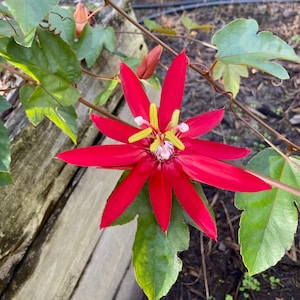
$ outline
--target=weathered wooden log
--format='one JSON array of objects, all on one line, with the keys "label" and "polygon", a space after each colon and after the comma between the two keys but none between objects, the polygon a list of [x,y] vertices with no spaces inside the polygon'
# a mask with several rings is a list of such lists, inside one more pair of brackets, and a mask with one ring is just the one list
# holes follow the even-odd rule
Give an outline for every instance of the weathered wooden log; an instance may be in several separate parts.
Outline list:
[{"label": "weathered wooden log", "polygon": [[[113,189],[120,175],[118,171],[105,171],[98,169],[90,169],[83,171],[54,159],[56,154],[73,146],[68,137],[47,119],[35,128],[27,122],[21,106],[12,119],[7,122],[10,132],[15,135],[12,142],[12,174],[15,185],[1,188],[0,201],[0,296],[4,299],[107,299],[133,299],[127,287],[132,285],[132,271],[130,267],[131,247],[134,235],[135,225],[131,224],[102,231],[98,229],[100,218],[107,198]],[[90,122],[87,108],[79,104],[77,110],[79,127],[78,142],[79,147],[92,144],[99,138],[99,132]],[[146,48],[142,35],[138,34],[117,35],[117,49],[129,56],[141,57],[145,54]],[[110,76],[117,74],[119,67],[119,60],[112,54],[104,51],[91,72]],[[82,96],[91,101],[103,88],[103,83],[89,76],[83,76],[79,86]],[[137,33],[137,29],[111,10],[105,9],[106,21],[118,26],[119,31]],[[122,95],[120,88],[110,100],[107,109],[112,112],[119,105]],[[126,0],[117,0],[117,4],[133,15]],[[121,292],[127,289],[128,298],[118,295],[118,288]],[[128,111],[123,111],[123,118],[128,119],[130,115]]]}]

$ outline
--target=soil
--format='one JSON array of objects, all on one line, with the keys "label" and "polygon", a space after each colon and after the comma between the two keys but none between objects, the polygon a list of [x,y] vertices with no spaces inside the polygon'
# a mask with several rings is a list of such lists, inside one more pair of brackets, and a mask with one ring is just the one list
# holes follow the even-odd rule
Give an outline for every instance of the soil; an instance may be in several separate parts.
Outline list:
[{"label": "soil", "polygon": [[[300,231],[298,230],[292,247],[277,265],[254,277],[259,283],[259,289],[248,289],[243,281],[246,271],[239,252],[238,237],[239,219],[242,212],[235,208],[233,193],[205,186],[205,192],[216,216],[218,232],[218,242],[211,241],[203,234],[192,228],[190,246],[188,250],[180,254],[183,264],[183,269],[173,287],[164,299],[168,300],[225,299],[285,299],[300,299]],[[280,37],[292,46],[299,55],[300,51],[300,3],[286,2],[282,3],[267,3],[218,5],[164,15],[163,9],[136,10],[137,19],[141,19],[156,13],[161,13],[161,17],[154,19],[164,27],[174,28],[181,38],[159,37],[179,53],[184,47],[191,61],[200,63],[209,66],[214,58],[215,50],[204,45],[203,42],[209,43],[213,33],[224,25],[237,18],[255,18],[259,25],[260,31],[267,30],[272,32]],[[250,77],[242,80],[240,91],[237,98],[268,124],[293,142],[299,145],[300,129],[300,66],[292,63],[283,62],[290,75],[290,79],[283,82],[256,70],[250,70]],[[267,145],[230,112],[228,99],[214,91],[206,81],[193,71],[189,69],[186,84],[185,95],[181,115],[183,119],[198,113],[222,107],[226,107],[226,114],[221,126],[206,137],[210,139],[250,148],[253,155]],[[201,24],[209,24],[214,26],[213,30],[193,32],[192,37],[181,24],[180,19],[181,15],[186,15]],[[274,136],[260,128],[262,132],[284,151],[286,147]],[[162,63],[168,66],[173,58],[165,52],[162,58]],[[132,4],[163,3],[168,1],[145,1],[131,0]],[[148,39],[148,45],[150,49],[156,45]],[[157,72],[163,76],[165,71],[162,67]],[[255,125],[247,116],[242,116]]]}]

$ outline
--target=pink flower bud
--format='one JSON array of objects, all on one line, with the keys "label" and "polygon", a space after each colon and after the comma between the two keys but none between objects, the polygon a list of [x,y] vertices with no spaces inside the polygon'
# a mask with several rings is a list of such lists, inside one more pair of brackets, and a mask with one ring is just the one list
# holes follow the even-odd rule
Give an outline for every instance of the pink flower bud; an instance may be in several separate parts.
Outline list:
[{"label": "pink flower bud", "polygon": [[89,23],[89,19],[88,17],[90,13],[89,9],[84,7],[84,3],[79,2],[78,4],[77,2],[76,8],[74,14],[73,14],[76,25],[76,37],[78,37],[82,34],[81,33],[83,30],[86,23]]},{"label": "pink flower bud", "polygon": [[136,74],[138,78],[142,79],[146,79],[150,78],[153,74],[159,62],[163,49],[160,45],[158,45],[149,52],[148,55],[144,56],[144,57],[141,63],[138,67],[136,71]]}]

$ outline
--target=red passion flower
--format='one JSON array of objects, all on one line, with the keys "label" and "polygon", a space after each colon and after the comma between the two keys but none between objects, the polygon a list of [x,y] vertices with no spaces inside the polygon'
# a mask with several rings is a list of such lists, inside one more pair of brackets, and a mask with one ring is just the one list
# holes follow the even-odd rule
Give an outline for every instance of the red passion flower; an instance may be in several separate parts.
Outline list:
[{"label": "red passion flower", "polygon": [[191,180],[197,181],[223,189],[241,192],[255,192],[272,188],[267,183],[244,170],[224,162],[222,160],[234,160],[246,156],[250,151],[245,148],[241,148],[212,141],[197,139],[211,130],[221,122],[224,112],[223,108],[197,115],[179,124],[180,107],[182,101],[187,65],[187,58],[184,50],[173,61],[167,73],[163,84],[159,109],[155,104],[150,102],[139,80],[133,71],[125,64],[121,62],[120,71],[121,82],[125,98],[139,128],[94,114],[91,115],[91,119],[100,131],[107,136],[122,143],[114,145],[99,145],[66,151],[56,155],[60,159],[74,165],[130,170],[129,174],[115,189],[108,200],[102,216],[100,228],[107,227],[117,219],[135,199],[144,184],[148,181],[149,198],[157,221],[163,232],[169,227],[172,202],[172,190],[185,211],[198,226],[211,238],[216,240],[217,232],[215,223],[208,209],[194,188]]}]

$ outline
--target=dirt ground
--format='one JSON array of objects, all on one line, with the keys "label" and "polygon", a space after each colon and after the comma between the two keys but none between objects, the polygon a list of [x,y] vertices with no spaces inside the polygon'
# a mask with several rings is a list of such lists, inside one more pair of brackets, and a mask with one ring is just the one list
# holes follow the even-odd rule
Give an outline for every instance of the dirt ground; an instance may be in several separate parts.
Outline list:
[{"label": "dirt ground", "polygon": [[[168,300],[225,299],[264,299],[283,300],[300,299],[300,231],[296,234],[294,244],[290,250],[277,265],[247,281],[246,271],[239,253],[238,236],[239,219],[241,212],[234,207],[232,193],[206,186],[205,191],[216,216],[218,232],[218,242],[211,241],[205,236],[191,228],[190,249],[180,254],[183,264],[183,269],[175,285],[164,299]],[[138,20],[156,13],[161,13],[161,17],[154,19],[163,26],[175,29],[182,37],[173,38],[161,36],[161,38],[177,51],[185,48],[190,60],[210,65],[213,60],[215,51],[208,47],[204,46],[202,42],[209,43],[213,33],[224,25],[236,18],[255,18],[259,24],[261,30],[268,30],[279,36],[291,45],[300,55],[300,3],[265,3],[222,5],[212,6],[167,15],[162,12],[166,9],[153,9],[135,10]],[[250,107],[252,111],[279,132],[299,145],[300,137],[300,65],[284,62],[290,76],[290,80],[282,82],[266,74],[252,70],[251,75],[248,79],[242,79],[241,90],[237,97],[240,102]],[[189,69],[186,84],[185,95],[182,111],[183,119],[198,113],[225,106],[227,111],[221,126],[205,137],[215,140],[250,148],[253,154],[266,147],[264,142],[233,116],[229,109],[228,100],[223,96],[214,92],[210,85],[193,71]],[[208,32],[198,31],[190,38],[179,20],[182,15],[186,15],[201,24],[210,24],[215,27]],[[165,3],[168,1],[144,1],[132,0],[132,4]],[[285,150],[285,146],[267,132],[263,131],[266,136],[271,138],[274,143]],[[168,65],[172,59],[166,52],[162,59],[163,64]],[[155,45],[151,41],[147,41],[150,49]],[[165,71],[157,70],[163,75]]]}]

